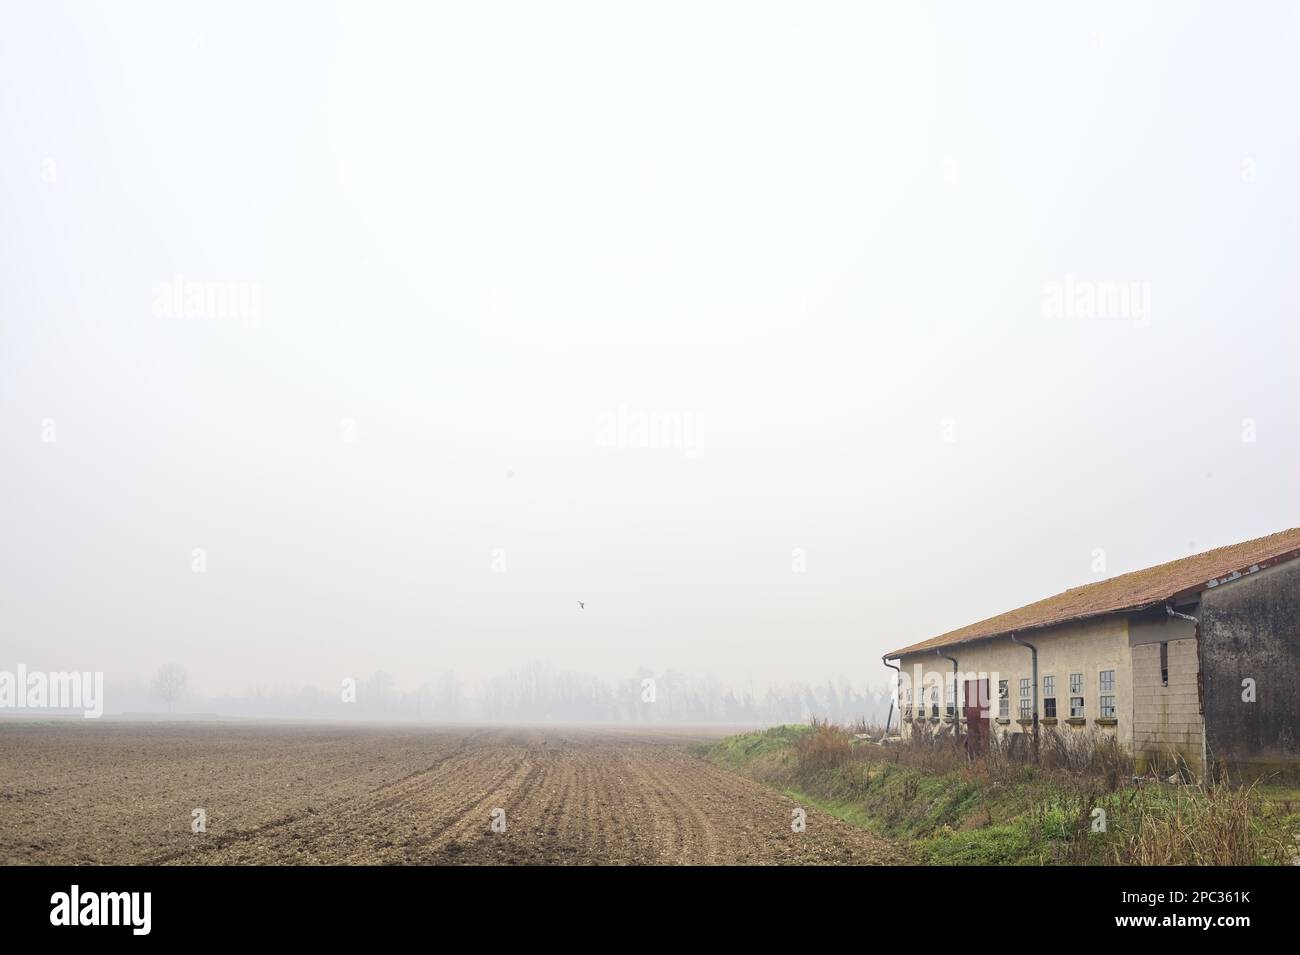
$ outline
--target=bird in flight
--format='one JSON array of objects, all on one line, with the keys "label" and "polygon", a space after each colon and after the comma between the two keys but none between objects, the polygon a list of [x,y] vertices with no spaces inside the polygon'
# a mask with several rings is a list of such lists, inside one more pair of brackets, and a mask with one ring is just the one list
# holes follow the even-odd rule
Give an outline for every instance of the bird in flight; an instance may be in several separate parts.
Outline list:
[{"label": "bird in flight", "polygon": [[582,601],[578,601],[578,605],[581,609],[585,609],[585,603]]}]

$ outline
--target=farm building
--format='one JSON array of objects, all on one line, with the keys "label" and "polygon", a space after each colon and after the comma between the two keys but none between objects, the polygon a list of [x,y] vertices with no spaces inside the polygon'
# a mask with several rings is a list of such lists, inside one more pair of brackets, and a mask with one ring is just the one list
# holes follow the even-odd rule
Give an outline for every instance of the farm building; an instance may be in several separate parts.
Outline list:
[{"label": "farm building", "polygon": [[899,704],[903,734],[959,732],[973,749],[983,746],[993,734],[1031,734],[1010,743],[1027,746],[1051,733],[1111,735],[1134,753],[1140,769],[1174,767],[1197,777],[1227,773],[1238,778],[1276,772],[1293,777],[1300,770],[1300,527],[1090,584],[888,653],[900,668]]}]

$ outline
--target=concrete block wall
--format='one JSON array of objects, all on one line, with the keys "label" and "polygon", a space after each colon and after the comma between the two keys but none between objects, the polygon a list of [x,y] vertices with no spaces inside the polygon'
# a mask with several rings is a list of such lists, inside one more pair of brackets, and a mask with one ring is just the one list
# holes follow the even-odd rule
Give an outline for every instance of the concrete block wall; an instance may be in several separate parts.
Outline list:
[{"label": "concrete block wall", "polygon": [[1165,686],[1162,679],[1161,643],[1146,643],[1132,648],[1133,698],[1133,747],[1140,772],[1153,766],[1174,768],[1183,760],[1198,777],[1202,774],[1204,726],[1198,689],[1199,665],[1195,638],[1167,641],[1168,681]]}]

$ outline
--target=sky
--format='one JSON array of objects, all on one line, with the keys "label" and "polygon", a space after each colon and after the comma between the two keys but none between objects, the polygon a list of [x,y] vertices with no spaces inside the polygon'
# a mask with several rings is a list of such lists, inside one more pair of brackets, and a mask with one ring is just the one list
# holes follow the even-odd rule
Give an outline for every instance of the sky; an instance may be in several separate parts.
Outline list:
[{"label": "sky", "polygon": [[52,3],[4,6],[0,38],[0,667],[96,670],[125,681],[176,661],[203,693],[277,683],[335,685],[341,676],[384,669],[407,688],[450,668],[471,682],[537,660],[615,680],[643,666],[712,674],[731,685],[884,678],[881,653],[1090,581],[1300,524],[1299,123],[1298,9],[1289,4],[1037,3]]}]

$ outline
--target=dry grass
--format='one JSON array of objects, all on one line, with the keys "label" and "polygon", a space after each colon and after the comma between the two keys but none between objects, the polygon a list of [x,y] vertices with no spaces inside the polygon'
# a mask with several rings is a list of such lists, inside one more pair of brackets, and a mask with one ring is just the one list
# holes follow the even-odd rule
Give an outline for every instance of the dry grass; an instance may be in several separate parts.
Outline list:
[{"label": "dry grass", "polygon": [[[932,724],[923,722],[915,724],[910,738],[881,747],[854,748],[865,759],[881,759],[933,773],[969,772],[996,782],[1013,782],[1025,778],[1026,768],[1034,765],[1032,742],[1027,736],[1019,734],[994,734],[990,739],[986,751],[974,758],[967,752],[964,739],[953,737],[949,732],[936,732]],[[1110,736],[1097,733],[1063,733],[1047,728],[1040,735],[1039,755],[1035,769],[1037,774],[1089,781],[1089,786],[1104,792],[1113,792],[1130,783],[1134,773],[1134,759]]]},{"label": "dry grass", "polygon": [[[1061,732],[1049,727],[1041,732],[1036,762],[1030,740],[1021,734],[993,736],[986,751],[973,759],[945,724],[917,723],[910,739],[879,745],[880,734],[861,724],[848,729],[817,721],[790,740],[793,757],[778,773],[780,784],[860,806],[894,835],[925,840],[934,858],[982,865],[983,858],[1066,864],[1239,865],[1288,861],[1292,825],[1290,807],[1265,805],[1253,787],[1215,786],[1208,789],[1168,782],[1169,766],[1139,779],[1131,756],[1110,734]],[[941,843],[953,839],[951,851]]]},{"label": "dry grass", "polygon": [[1286,861],[1287,847],[1281,839],[1265,834],[1255,823],[1261,812],[1255,785],[1247,786],[1218,786],[1204,791],[1183,786],[1169,792],[1139,791],[1133,802],[1133,822],[1125,828],[1112,848],[1114,861],[1126,864],[1149,865],[1252,865],[1263,859],[1281,864]]},{"label": "dry grass", "polygon": [[815,772],[834,769],[849,763],[853,755],[853,747],[850,741],[851,735],[849,731],[825,721],[813,719],[813,731],[798,738],[795,745],[796,756],[800,770],[806,772]]},{"label": "dry grass", "polygon": [[1090,732],[1062,732],[1052,727],[1040,733],[1039,762],[1046,770],[1063,770],[1097,781],[1104,791],[1112,792],[1129,783],[1134,775],[1134,760],[1130,753],[1123,748],[1113,735]]}]

